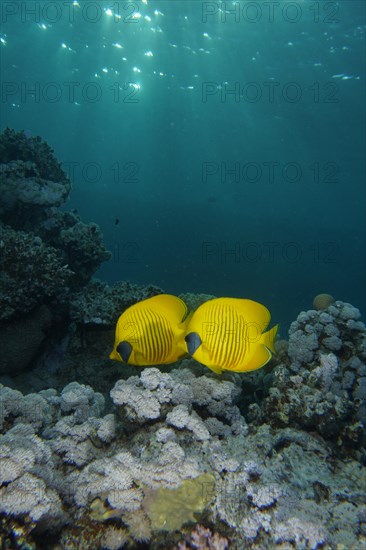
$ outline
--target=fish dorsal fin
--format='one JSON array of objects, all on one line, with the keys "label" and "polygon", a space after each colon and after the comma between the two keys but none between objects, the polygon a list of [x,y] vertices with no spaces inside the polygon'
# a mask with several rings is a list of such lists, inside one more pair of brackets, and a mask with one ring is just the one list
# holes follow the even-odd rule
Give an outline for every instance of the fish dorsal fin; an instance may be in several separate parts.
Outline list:
[{"label": "fish dorsal fin", "polygon": [[146,302],[145,306],[150,306],[154,311],[162,313],[169,322],[173,323],[179,323],[183,321],[187,314],[188,309],[185,303],[179,298],[173,295],[167,294],[160,294],[149,299],[144,302]]},{"label": "fish dorsal fin", "polygon": [[270,321],[271,317],[269,310],[263,305],[257,302],[253,301],[249,299],[233,298],[227,298],[224,300],[229,300],[232,304],[232,306],[236,308],[244,318],[246,323],[255,323],[261,330],[261,332],[264,332],[268,325]]}]

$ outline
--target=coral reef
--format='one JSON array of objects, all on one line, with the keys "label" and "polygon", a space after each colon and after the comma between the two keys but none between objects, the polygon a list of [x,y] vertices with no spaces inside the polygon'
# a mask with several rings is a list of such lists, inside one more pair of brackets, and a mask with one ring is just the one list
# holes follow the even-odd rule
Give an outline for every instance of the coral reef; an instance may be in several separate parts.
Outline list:
[{"label": "coral reef", "polygon": [[[366,330],[357,308],[322,294],[315,298],[313,311],[301,312],[290,328],[289,339],[276,342],[277,355],[261,370],[241,376],[232,372],[218,377],[191,359],[182,360],[178,368],[136,368],[111,364],[108,357],[113,340],[113,326],[122,312],[134,303],[163,292],[159,287],[119,282],[112,287],[91,278],[101,263],[109,258],[98,225],[83,223],[76,213],[58,210],[69,194],[70,182],[47,144],[39,138],[27,138],[25,134],[7,129],[0,137],[0,191],[3,199],[0,209],[0,356],[0,374],[12,374],[8,385],[0,385],[0,547],[5,548],[44,548],[46,536],[48,547],[73,549],[163,548],[167,550],[247,548],[252,549],[366,549]],[[189,294],[180,295],[191,311],[214,296]],[[35,362],[38,366],[30,375],[25,371]],[[14,387],[22,379],[24,394]]]},{"label": "coral reef", "polygon": [[268,395],[259,403],[252,403],[249,407],[249,419],[260,423],[267,422],[276,427],[290,426],[315,431],[325,438],[335,443],[345,453],[364,448],[366,440],[364,429],[366,422],[366,339],[365,326],[360,320],[360,311],[349,304],[338,301],[324,310],[302,312],[292,324],[289,331],[288,354],[280,364],[275,367],[265,383]]},{"label": "coral reef", "polygon": [[[81,521],[79,525],[82,531],[90,529],[90,522],[100,524],[98,537],[123,538],[126,528],[129,536],[138,542],[150,540],[152,529],[164,528],[164,524],[180,526],[184,522],[194,519],[193,513],[202,511],[208,502],[201,487],[214,482],[213,476],[203,471],[196,458],[179,444],[178,431],[183,442],[186,437],[193,443],[201,440],[200,435],[180,427],[175,431],[164,424],[164,416],[182,401],[188,403],[190,397],[202,406],[215,409],[221,396],[228,406],[222,416],[238,420],[238,411],[230,402],[236,387],[230,382],[215,382],[202,376],[195,395],[188,389],[194,384],[195,376],[187,370],[177,378],[180,382],[156,369],[142,370],[142,383],[137,377],[118,384],[111,392],[116,402],[122,402],[123,385],[139,394],[139,384],[145,393],[154,392],[167,407],[150,427],[143,447],[138,425],[134,427],[136,438],[131,448],[126,444],[132,434],[130,424],[121,423],[121,415],[117,415],[119,438],[116,442],[116,417],[112,413],[100,418],[104,405],[104,398],[89,387],[74,382],[65,387],[59,396],[54,389],[24,396],[20,392],[4,387],[0,388],[0,410],[2,414],[2,453],[0,457],[2,475],[0,491],[4,501],[0,511],[23,521],[31,533],[37,523],[37,530],[47,528],[40,520],[46,518],[65,532],[70,514]],[[22,502],[17,508],[15,496],[25,490],[25,481],[29,484],[33,498],[22,498]],[[146,420],[143,403],[134,412],[142,420]],[[161,488],[174,489],[169,493],[172,505],[167,507],[167,495]],[[194,485],[183,485],[186,480],[196,480]],[[111,532],[110,519],[117,521]],[[129,407],[122,405],[122,409],[129,415]],[[82,527],[85,517],[89,518],[87,526]],[[187,502],[187,490],[191,495]]]},{"label": "coral reef", "polygon": [[53,155],[53,150],[39,137],[27,137],[24,132],[19,132],[6,128],[0,136],[0,191],[2,198],[0,209],[0,217],[8,224],[17,229],[32,229],[32,225],[46,216],[48,208],[57,207],[64,203],[71,189],[71,183],[62,169],[60,164]]},{"label": "coral reef", "polygon": [[107,325],[114,326],[123,311],[135,303],[158,294],[163,293],[163,290],[153,285],[142,286],[125,281],[120,281],[111,286],[101,281],[94,279],[79,291],[73,295],[70,305],[70,316],[72,320],[79,324]]},{"label": "coral reef", "polygon": [[333,296],[329,294],[323,293],[321,294],[316,295],[313,301],[313,305],[315,310],[321,310],[326,309],[335,302],[335,300]]},{"label": "coral reef", "polygon": [[[42,321],[38,321],[40,308],[46,305],[50,311],[50,323],[57,326],[68,325],[70,304],[74,293],[79,291],[91,278],[102,262],[108,260],[110,256],[103,243],[99,227],[95,223],[84,224],[75,213],[62,212],[58,209],[66,200],[70,191],[71,183],[48,145],[38,137],[28,138],[24,132],[16,132],[8,128],[0,136],[0,191],[2,198],[0,209],[0,263],[1,267],[0,284],[0,347],[1,355],[0,372],[13,374],[27,368],[39,354],[45,341]],[[15,342],[19,333],[25,335],[13,358],[8,357],[9,346]],[[22,359],[18,360],[22,350]]]},{"label": "coral reef", "polygon": [[0,367],[0,374],[8,372],[15,374],[24,370],[36,355],[41,345],[45,339],[51,323],[51,313],[47,306],[43,305],[33,310],[31,314],[26,315],[19,319],[12,320],[0,328],[0,354],[1,358]]},{"label": "coral reef", "polygon": [[62,248],[71,268],[76,274],[79,282],[88,282],[92,274],[98,269],[102,262],[106,261],[111,257],[111,253],[105,249],[102,239],[102,234],[97,224],[93,223],[85,224],[79,221],[72,227],[62,230],[60,234],[60,240],[62,244]]},{"label": "coral reef", "polygon": [[[287,422],[280,424],[274,408],[268,409],[272,391],[277,392],[277,369],[295,368],[288,377],[304,377],[304,387],[308,380],[302,351],[291,347],[292,334],[298,339],[306,325],[316,326],[319,349],[315,349],[309,373],[315,372],[324,401],[338,388],[338,371],[355,373],[341,351],[326,349],[322,343],[328,336],[319,325],[320,311],[299,315],[290,332],[290,355],[283,349],[271,380],[272,387],[261,403],[249,405],[246,422],[238,407],[243,397],[235,375],[230,380],[205,372],[196,374],[193,360],[182,361],[182,368],[164,372],[157,368],[148,368],[125,380],[119,380],[109,392],[115,406],[105,414],[106,398],[89,387],[72,381],[60,393],[51,389],[28,395],[0,386],[1,437],[0,520],[6,516],[12,525],[22,524],[22,537],[35,542],[52,525],[52,534],[63,548],[118,548],[135,544],[148,544],[152,548],[290,548],[366,548],[366,476],[360,453],[343,457],[345,451],[333,443],[334,436],[343,438],[348,421],[353,422],[352,414],[340,422],[333,409],[335,423],[331,426],[329,410],[324,410],[332,433],[323,432],[321,421],[311,427],[289,414]],[[327,314],[338,328],[343,347],[360,354],[365,331],[359,323],[357,310],[338,301]],[[350,396],[362,401],[364,386],[355,375]],[[314,396],[306,391],[303,396],[305,411]],[[279,401],[278,416],[284,415]],[[11,538],[5,532],[3,544]]]},{"label": "coral reef", "polygon": [[5,229],[0,226],[0,250],[1,272],[0,276],[1,288],[1,301],[0,320],[10,319],[16,315],[30,312],[33,308],[46,302],[55,297],[70,281],[73,274],[64,262],[55,248],[46,245],[39,237],[20,231],[15,231],[9,228]]},{"label": "coral reef", "polygon": [[191,548],[203,550],[227,550],[229,547],[229,540],[222,536],[217,533],[212,533],[210,529],[198,524],[195,528],[183,542],[178,543],[178,550],[187,550]]},{"label": "coral reef", "polygon": [[[0,136],[0,189],[2,200],[0,211],[0,219],[5,226],[2,230],[2,240],[4,240],[11,227],[14,231],[6,238],[20,241],[28,236],[28,242],[23,243],[29,255],[41,255],[43,248],[50,248],[63,264],[67,264],[73,274],[70,284],[79,285],[87,283],[103,261],[109,260],[110,254],[104,247],[99,227],[95,224],[84,224],[75,213],[62,212],[57,209],[67,198],[72,185],[54,156],[51,148],[38,137],[29,138],[22,132],[16,132],[7,128]],[[37,273],[16,273],[16,270],[21,268],[21,260],[25,265],[24,270],[29,263],[33,264],[31,257],[28,262],[24,255],[18,258],[18,249],[13,246],[13,257],[2,257],[4,263],[13,265],[14,285],[22,286],[30,275],[37,279]],[[56,283],[50,282],[51,289],[57,282],[57,268],[56,270]],[[29,234],[18,233],[21,229]]]}]

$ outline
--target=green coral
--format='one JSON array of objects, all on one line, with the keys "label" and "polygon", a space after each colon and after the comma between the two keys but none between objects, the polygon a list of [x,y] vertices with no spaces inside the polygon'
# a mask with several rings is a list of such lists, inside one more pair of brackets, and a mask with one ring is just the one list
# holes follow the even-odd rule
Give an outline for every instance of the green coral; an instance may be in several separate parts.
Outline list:
[{"label": "green coral", "polygon": [[212,474],[206,473],[192,479],[184,480],[178,488],[172,489],[161,487],[156,490],[144,489],[145,495],[143,506],[151,522],[151,526],[153,530],[159,530],[172,531],[180,529],[183,524],[189,522],[196,522],[195,514],[199,514],[203,512],[214,495],[215,489],[215,479]]}]

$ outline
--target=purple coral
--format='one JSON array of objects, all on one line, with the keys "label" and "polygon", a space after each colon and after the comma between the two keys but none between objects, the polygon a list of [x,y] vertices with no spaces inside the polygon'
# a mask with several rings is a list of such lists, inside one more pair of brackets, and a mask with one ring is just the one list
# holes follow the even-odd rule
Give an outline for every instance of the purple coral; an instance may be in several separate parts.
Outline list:
[{"label": "purple coral", "polygon": [[196,549],[199,550],[227,550],[229,547],[229,540],[225,537],[216,532],[213,532],[209,529],[204,527],[203,525],[197,524],[193,531],[189,535],[184,542],[178,542],[178,550]]}]

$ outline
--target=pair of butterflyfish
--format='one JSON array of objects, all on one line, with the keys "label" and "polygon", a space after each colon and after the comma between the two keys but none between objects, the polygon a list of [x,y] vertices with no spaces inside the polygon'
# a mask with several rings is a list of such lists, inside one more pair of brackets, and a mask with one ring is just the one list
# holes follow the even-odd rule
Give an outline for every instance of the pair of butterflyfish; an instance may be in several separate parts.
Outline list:
[{"label": "pair of butterflyfish", "polygon": [[209,300],[198,307],[193,313],[189,314],[186,304],[178,297],[166,294],[161,294],[136,303],[127,309],[119,318],[116,326],[115,343],[109,358],[131,365],[148,366],[173,363],[189,354],[196,360],[217,373],[227,370],[237,372],[253,371],[262,367],[271,359],[278,325],[265,332],[270,320],[270,314],[267,308],[261,304],[248,299],[232,298],[218,298]]}]

